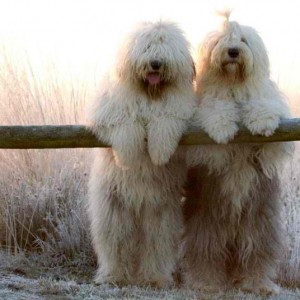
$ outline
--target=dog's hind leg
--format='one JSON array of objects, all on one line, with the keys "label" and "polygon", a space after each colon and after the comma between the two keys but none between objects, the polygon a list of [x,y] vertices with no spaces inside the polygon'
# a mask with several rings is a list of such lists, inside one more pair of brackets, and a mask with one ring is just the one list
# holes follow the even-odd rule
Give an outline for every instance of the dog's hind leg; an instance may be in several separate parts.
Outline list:
[{"label": "dog's hind leg", "polygon": [[188,179],[185,189],[186,200],[184,204],[185,227],[185,231],[181,248],[182,265],[185,285],[192,288],[208,291],[217,290],[223,290],[227,288],[228,273],[227,270],[228,261],[231,257],[231,253],[228,245],[232,238],[233,226],[229,218],[231,211],[230,198],[223,195],[221,189],[222,177],[215,173],[210,173],[206,167],[196,167],[189,170]]},{"label": "dog's hind leg", "polygon": [[175,271],[178,255],[179,238],[182,230],[182,215],[179,200],[176,204],[172,198],[164,204],[156,206],[150,205],[144,210],[143,219],[143,232],[144,236],[143,241],[143,245],[141,251],[141,262],[139,272],[139,276],[141,284],[148,284],[160,287],[165,287],[171,285],[173,282],[173,274]]},{"label": "dog's hind leg", "polygon": [[278,187],[279,183],[277,178],[269,179],[261,173],[259,185],[248,200],[251,201],[251,210],[244,211],[238,233],[237,242],[237,248],[239,263],[235,278],[238,287],[243,290],[253,292],[259,294],[277,294],[280,289],[273,281],[275,274],[276,264],[280,256],[282,248],[281,224],[280,219],[278,198],[279,194]]},{"label": "dog's hind leg", "polygon": [[213,221],[209,218],[196,214],[187,221],[185,229],[186,233],[184,236],[182,247],[182,257],[183,279],[185,286],[204,291],[215,291],[225,289],[227,283],[226,262],[227,258],[226,249],[226,230],[219,232],[217,227],[212,224]]},{"label": "dog's hind leg", "polygon": [[138,243],[136,239],[137,233],[137,226],[132,213],[126,206],[122,205],[121,199],[110,192],[103,190],[99,191],[97,199],[93,199],[94,203],[90,206],[91,226],[91,230],[94,248],[97,255],[99,265],[95,281],[98,283],[108,282],[122,285],[125,284],[135,283],[134,277],[137,263]]}]

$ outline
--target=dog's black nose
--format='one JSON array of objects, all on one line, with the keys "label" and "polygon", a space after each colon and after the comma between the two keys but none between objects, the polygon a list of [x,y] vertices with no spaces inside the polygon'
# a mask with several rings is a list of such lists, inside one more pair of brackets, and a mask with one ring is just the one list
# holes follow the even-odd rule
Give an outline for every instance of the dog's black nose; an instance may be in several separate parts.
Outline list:
[{"label": "dog's black nose", "polygon": [[228,54],[231,58],[235,58],[238,57],[239,53],[239,49],[237,48],[229,48],[228,50]]},{"label": "dog's black nose", "polygon": [[153,70],[157,70],[161,67],[162,63],[161,62],[157,60],[153,60],[152,62],[151,60],[151,66]]}]

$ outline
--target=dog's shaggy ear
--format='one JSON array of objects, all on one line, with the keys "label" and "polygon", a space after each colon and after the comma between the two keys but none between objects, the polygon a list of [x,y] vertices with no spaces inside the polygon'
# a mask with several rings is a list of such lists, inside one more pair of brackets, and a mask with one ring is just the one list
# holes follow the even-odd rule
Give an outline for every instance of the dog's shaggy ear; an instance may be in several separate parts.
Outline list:
[{"label": "dog's shaggy ear", "polygon": [[122,47],[121,47],[117,56],[117,61],[115,70],[115,74],[118,79],[123,78],[124,78],[124,76],[126,68],[128,68],[128,59],[125,58],[128,57],[129,57],[128,50],[128,45],[124,43]]},{"label": "dog's shaggy ear", "polygon": [[[124,78],[128,76],[132,74],[128,74],[128,72],[130,61],[131,52],[134,44],[136,43],[136,33],[135,31],[131,31],[124,37],[123,38],[119,45],[118,51],[117,51],[114,74],[118,79]],[[126,73],[127,70],[127,75]]]},{"label": "dog's shaggy ear", "polygon": [[197,50],[196,57],[196,74],[199,78],[205,73],[206,73],[209,67],[210,63],[211,52],[218,42],[219,40],[220,33],[218,31],[214,31],[207,34],[200,44]]},{"label": "dog's shaggy ear", "polygon": [[193,82],[196,78],[196,69],[194,60],[192,58],[192,63],[193,73],[192,80]]}]

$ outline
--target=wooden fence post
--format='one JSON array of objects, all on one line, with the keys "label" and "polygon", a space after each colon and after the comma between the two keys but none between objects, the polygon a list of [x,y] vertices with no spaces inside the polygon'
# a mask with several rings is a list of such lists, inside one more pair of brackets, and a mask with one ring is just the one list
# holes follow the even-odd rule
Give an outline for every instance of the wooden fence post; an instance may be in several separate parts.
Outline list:
[{"label": "wooden fence post", "polygon": [[[33,149],[56,148],[81,148],[104,147],[110,147],[96,138],[85,125],[49,126],[0,126],[0,148],[5,149]],[[254,137],[246,128],[241,127],[235,139],[229,143],[265,143],[272,142],[295,141],[300,140],[300,119],[286,119],[281,121],[280,126],[272,136],[268,137],[256,135]],[[214,144],[215,142],[209,138],[207,134],[197,128],[191,128],[183,137],[180,142],[181,145],[197,145]]]}]

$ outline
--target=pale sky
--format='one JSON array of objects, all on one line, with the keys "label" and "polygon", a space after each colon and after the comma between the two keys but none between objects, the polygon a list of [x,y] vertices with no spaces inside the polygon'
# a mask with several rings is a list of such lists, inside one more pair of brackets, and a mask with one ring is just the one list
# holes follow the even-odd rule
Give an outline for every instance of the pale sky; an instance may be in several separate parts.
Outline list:
[{"label": "pale sky", "polygon": [[136,23],[142,21],[154,21],[160,19],[175,21],[182,27],[194,48],[196,48],[204,34],[218,26],[220,18],[214,15],[214,10],[229,7],[233,9],[231,19],[256,28],[262,36],[269,52],[273,79],[279,84],[281,89],[295,100],[300,97],[300,0],[295,1],[291,0],[265,1],[251,0],[227,1],[205,0],[199,1],[154,0],[150,1],[138,0],[105,0],[48,0],[0,0],[0,44],[11,44],[15,47],[24,47],[34,61],[53,59],[59,64],[67,66],[73,72],[83,72],[87,68],[92,66],[102,73],[107,69],[114,56],[116,49],[124,34]]}]

